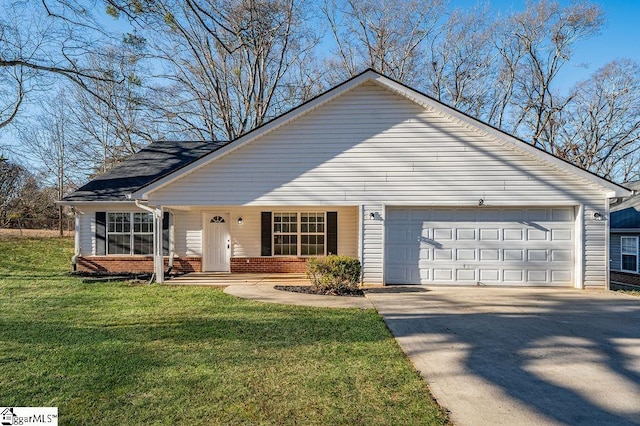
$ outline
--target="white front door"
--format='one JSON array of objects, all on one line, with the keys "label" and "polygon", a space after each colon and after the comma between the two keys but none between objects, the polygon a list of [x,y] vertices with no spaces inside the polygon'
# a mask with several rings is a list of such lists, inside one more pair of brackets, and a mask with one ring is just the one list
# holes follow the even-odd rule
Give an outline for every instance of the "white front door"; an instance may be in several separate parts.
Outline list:
[{"label": "white front door", "polygon": [[230,272],[230,264],[231,246],[229,226],[229,215],[218,213],[205,213],[204,219],[205,223],[205,238],[203,266],[203,271],[220,272]]}]

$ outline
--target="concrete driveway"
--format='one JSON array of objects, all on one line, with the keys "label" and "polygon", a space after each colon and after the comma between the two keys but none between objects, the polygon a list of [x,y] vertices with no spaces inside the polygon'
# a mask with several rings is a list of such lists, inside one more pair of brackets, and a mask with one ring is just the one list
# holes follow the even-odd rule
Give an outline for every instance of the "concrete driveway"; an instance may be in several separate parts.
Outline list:
[{"label": "concrete driveway", "polygon": [[405,352],[428,382],[433,395],[442,406],[449,410],[454,423],[458,425],[523,425],[527,424],[614,425],[640,424],[640,298],[603,291],[528,289],[421,287],[393,287],[374,290],[367,295],[383,317]]}]

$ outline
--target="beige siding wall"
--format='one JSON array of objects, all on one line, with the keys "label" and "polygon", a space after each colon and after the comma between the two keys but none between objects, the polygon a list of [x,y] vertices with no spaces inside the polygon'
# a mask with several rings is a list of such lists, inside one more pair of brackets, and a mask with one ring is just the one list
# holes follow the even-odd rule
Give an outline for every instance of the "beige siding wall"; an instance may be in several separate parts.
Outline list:
[{"label": "beige siding wall", "polygon": [[183,211],[173,209],[174,219],[175,250],[177,255],[181,257],[188,256],[202,256],[202,215],[200,211]]},{"label": "beige siding wall", "polygon": [[[282,127],[151,194],[149,202],[164,205],[240,205],[244,206],[359,205],[382,212],[381,205],[442,206],[476,206],[481,198],[487,206],[584,206],[584,278],[586,286],[604,286],[606,275],[606,245],[605,226],[592,220],[593,210],[605,208],[603,189],[577,176],[541,161],[509,144],[495,139],[462,122],[418,105],[371,82],[358,87]],[[384,222],[380,219],[377,224],[366,222],[363,249],[365,256],[365,279],[382,283]],[[257,253],[255,242],[237,242],[237,253]]]},{"label": "beige siding wall", "polygon": [[[174,215],[176,226],[176,251],[178,255],[202,256],[202,232],[204,218],[220,213],[229,213],[233,257],[261,257],[261,211],[290,211],[294,212],[325,211],[338,211],[338,251],[340,255],[357,256],[358,232],[357,207],[339,207],[335,206],[328,209],[320,209],[316,207],[251,207],[221,206],[215,209],[209,208],[186,211],[174,210]],[[238,225],[238,218],[243,218],[243,223]]]}]

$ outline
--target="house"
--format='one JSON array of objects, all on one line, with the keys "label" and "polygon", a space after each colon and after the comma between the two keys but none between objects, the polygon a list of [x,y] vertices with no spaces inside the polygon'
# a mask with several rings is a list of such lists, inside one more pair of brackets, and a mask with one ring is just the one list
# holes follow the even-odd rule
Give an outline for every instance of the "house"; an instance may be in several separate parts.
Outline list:
[{"label": "house", "polygon": [[438,284],[538,286],[574,286],[580,288],[606,288],[608,284],[608,220],[610,198],[631,195],[627,189],[570,164],[370,69],[227,144],[155,142],[116,168],[62,200],[76,209],[76,264],[80,271],[155,271],[159,283],[164,279],[163,270],[238,272],[303,272],[307,258],[332,253],[359,257],[363,266],[364,284]]},{"label": "house", "polygon": [[[640,196],[634,192],[633,196],[621,198],[611,206],[610,221],[610,267],[611,281],[616,283],[640,285],[640,255],[639,248],[640,226]],[[625,186],[635,191],[640,191],[640,181],[626,183]]]}]

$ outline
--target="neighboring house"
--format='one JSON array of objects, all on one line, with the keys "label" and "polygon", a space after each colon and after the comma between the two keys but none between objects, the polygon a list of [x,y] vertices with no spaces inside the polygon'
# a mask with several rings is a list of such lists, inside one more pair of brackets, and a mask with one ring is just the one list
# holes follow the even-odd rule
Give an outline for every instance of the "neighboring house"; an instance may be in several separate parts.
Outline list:
[{"label": "neighboring house", "polygon": [[174,271],[261,272],[302,272],[308,257],[333,253],[358,257],[362,262],[364,284],[435,284],[608,287],[608,220],[609,198],[631,195],[625,188],[572,165],[378,73],[369,70],[227,144],[157,142],[62,200],[76,209],[76,261],[79,271],[154,271],[161,283],[170,259]]},{"label": "neighboring house", "polygon": [[[610,258],[611,282],[640,285],[640,253],[639,248],[640,226],[640,195],[634,195],[620,199],[611,206],[610,221],[610,229],[611,233],[610,240]],[[624,185],[635,191],[640,191],[640,181],[634,181]]]}]

